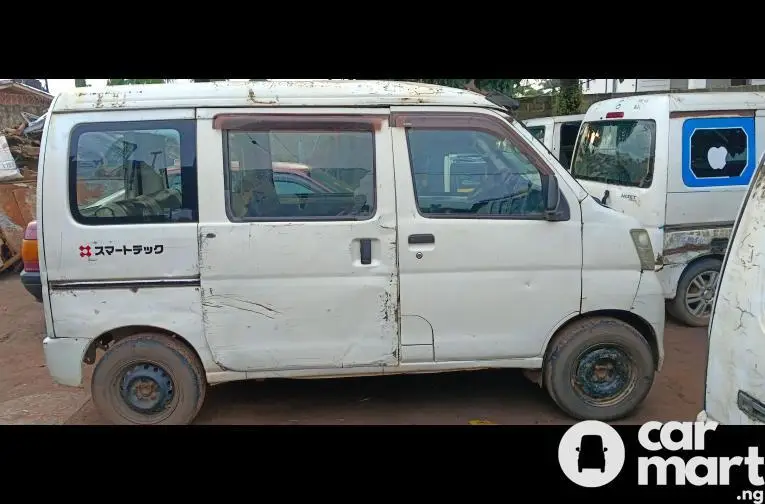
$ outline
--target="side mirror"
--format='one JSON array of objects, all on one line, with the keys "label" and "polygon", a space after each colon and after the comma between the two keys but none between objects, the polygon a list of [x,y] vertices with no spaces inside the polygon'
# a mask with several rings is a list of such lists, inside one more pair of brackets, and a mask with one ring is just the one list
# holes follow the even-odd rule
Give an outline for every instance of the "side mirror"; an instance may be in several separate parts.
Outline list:
[{"label": "side mirror", "polygon": [[545,214],[549,220],[556,220],[558,209],[560,202],[560,192],[557,179],[554,174],[541,174],[542,195],[545,203]]},{"label": "side mirror", "polygon": [[576,447],[576,451],[579,452],[580,451],[580,447]]},{"label": "side mirror", "polygon": [[608,450],[607,447],[604,447],[603,450],[605,452],[609,451]]}]

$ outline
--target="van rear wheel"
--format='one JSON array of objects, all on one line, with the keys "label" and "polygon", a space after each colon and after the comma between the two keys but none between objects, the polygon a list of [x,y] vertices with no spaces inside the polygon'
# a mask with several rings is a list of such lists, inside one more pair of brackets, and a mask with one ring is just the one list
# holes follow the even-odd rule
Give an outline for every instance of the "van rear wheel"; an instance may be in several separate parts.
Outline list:
[{"label": "van rear wheel", "polygon": [[180,342],[162,334],[143,333],[130,336],[120,340],[110,347],[98,363],[93,373],[91,391],[94,404],[106,421],[116,424],[152,425],[163,424],[187,424],[192,422],[203,405],[207,385],[204,370],[196,355]]},{"label": "van rear wheel", "polygon": [[654,360],[650,346],[645,339],[635,328],[620,320],[608,317],[595,317],[574,322],[556,335],[550,345],[544,368],[544,385],[555,403],[567,414],[579,420],[594,420],[607,421],[622,418],[632,413],[643,401],[651,389],[655,373]]},{"label": "van rear wheel", "polygon": [[667,309],[671,315],[688,326],[697,327],[707,326],[709,322],[717,288],[717,283],[722,265],[722,261],[716,258],[709,257],[701,260],[688,267],[682,274],[677,286],[677,292],[675,298],[667,303]]}]

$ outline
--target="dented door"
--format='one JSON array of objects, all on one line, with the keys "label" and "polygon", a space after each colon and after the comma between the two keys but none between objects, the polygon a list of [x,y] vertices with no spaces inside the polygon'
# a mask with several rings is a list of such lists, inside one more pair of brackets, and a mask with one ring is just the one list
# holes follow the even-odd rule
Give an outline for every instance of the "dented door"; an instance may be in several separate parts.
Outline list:
[{"label": "dented door", "polygon": [[228,370],[254,371],[396,365],[398,345],[395,195],[387,111],[291,110],[274,114],[264,110],[199,110],[198,130],[200,150],[200,263],[205,335],[216,362]]}]

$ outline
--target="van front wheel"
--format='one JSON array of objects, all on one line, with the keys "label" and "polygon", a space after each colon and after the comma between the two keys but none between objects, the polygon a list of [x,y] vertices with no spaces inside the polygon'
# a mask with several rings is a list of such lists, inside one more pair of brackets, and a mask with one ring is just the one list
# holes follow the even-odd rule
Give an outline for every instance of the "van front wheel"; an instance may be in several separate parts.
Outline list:
[{"label": "van front wheel", "polygon": [[152,425],[163,424],[188,424],[195,418],[204,401],[206,389],[206,379],[203,368],[197,357],[182,343],[168,336],[160,334],[143,333],[130,336],[116,342],[99,361],[93,373],[91,391],[93,402],[106,421],[116,424]]},{"label": "van front wheel", "polygon": [[558,333],[552,341],[545,361],[544,376],[544,385],[555,403],[565,412],[576,419],[608,421],[622,418],[632,413],[644,400],[651,388],[655,373],[654,361],[650,346],[645,339],[635,328],[617,319],[606,317],[595,317],[574,322]]}]

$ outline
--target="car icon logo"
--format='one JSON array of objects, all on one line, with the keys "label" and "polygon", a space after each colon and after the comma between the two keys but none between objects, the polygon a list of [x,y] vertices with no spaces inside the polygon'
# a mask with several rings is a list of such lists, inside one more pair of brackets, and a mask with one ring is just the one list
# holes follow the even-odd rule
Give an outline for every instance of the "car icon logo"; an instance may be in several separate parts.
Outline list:
[{"label": "car icon logo", "polygon": [[580,473],[585,469],[598,469],[602,472],[605,472],[606,459],[605,458],[605,453],[608,449],[603,444],[603,438],[599,435],[583,435],[580,440],[580,446],[576,447],[578,454],[578,470]]}]

